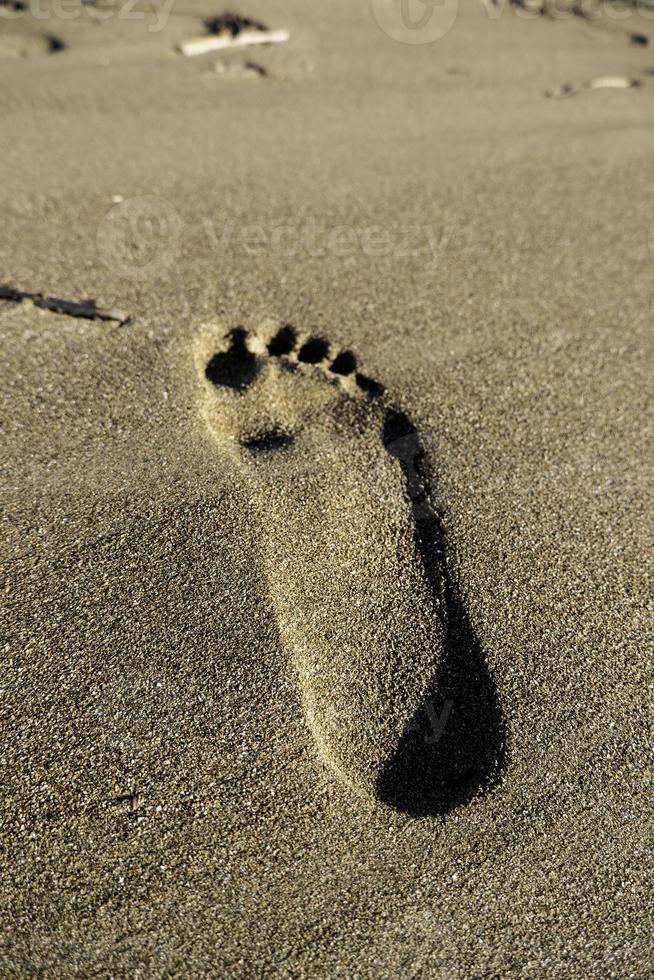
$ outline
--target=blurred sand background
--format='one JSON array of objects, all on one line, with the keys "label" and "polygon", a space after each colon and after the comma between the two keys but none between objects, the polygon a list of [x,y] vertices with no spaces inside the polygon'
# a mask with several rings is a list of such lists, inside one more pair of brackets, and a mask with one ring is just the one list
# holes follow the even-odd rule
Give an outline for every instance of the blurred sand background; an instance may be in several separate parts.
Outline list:
[{"label": "blurred sand background", "polygon": [[[17,17],[0,23],[0,79],[3,95],[0,261],[2,280],[24,289],[126,309],[128,325],[74,319],[22,304],[0,304],[7,465],[3,485],[7,592],[2,703],[3,975],[79,976],[642,977],[651,975],[652,710],[651,637],[651,352],[654,276],[652,183],[654,48],[630,44],[625,31],[654,32],[653,20],[636,14],[604,31],[579,19],[530,19],[463,1],[451,30],[434,44],[402,45],[381,31],[367,2],[258,2],[241,11],[291,32],[288,44],[237,56],[184,58],[174,48],[219,10],[198,1],[176,4],[160,31],[149,20]],[[509,738],[509,763],[500,786],[442,819],[414,819],[349,795],[316,759],[262,577],[260,531],[230,467],[202,419],[193,344],[202,324],[216,313],[231,320],[285,319],[357,349],[369,372],[410,403],[438,472],[462,593],[498,689]],[[136,236],[131,266],[107,213],[146,194],[160,202],[164,251],[146,220]],[[641,87],[548,99],[543,92],[564,82],[616,75],[639,78]],[[307,227],[324,236],[345,225],[348,245],[306,246]],[[416,255],[403,254],[401,228],[432,229],[436,251],[420,231]],[[273,227],[299,229],[295,255],[273,245]],[[268,75],[213,67],[253,57]],[[364,236],[373,225],[388,236],[380,256]],[[65,48],[48,54],[44,33],[58,37]]]}]

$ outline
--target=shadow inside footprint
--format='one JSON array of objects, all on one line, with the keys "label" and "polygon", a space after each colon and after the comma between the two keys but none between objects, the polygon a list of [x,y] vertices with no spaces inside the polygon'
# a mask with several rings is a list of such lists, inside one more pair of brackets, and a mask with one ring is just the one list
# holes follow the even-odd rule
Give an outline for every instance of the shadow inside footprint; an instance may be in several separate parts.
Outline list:
[{"label": "shadow inside footprint", "polygon": [[206,366],[205,373],[208,380],[215,384],[238,390],[246,389],[254,380],[258,370],[256,357],[246,346],[247,332],[241,327],[236,327],[230,331],[229,337],[231,342],[228,350],[214,355]]},{"label": "shadow inside footprint", "polygon": [[456,584],[448,572],[446,535],[441,516],[430,502],[429,488],[423,464],[424,451],[415,428],[404,413],[391,410],[386,416],[383,439],[387,451],[400,461],[413,511],[416,544],[430,586],[444,611],[445,637],[442,661],[420,706],[408,723],[393,756],[386,763],[378,779],[377,792],[383,802],[412,816],[443,815],[496,783],[504,764],[505,748],[505,726],[494,682],[489,672],[481,646],[468,617]]}]

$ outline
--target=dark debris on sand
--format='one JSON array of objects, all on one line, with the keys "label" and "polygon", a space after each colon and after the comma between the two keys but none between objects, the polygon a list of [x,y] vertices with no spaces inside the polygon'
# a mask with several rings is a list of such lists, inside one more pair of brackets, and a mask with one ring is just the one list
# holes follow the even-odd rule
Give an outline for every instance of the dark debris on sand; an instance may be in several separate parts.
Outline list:
[{"label": "dark debris on sand", "polygon": [[267,26],[262,22],[230,12],[226,12],[218,16],[205,19],[204,25],[209,33],[214,34],[220,34],[224,32],[228,32],[234,37],[238,36],[245,29],[268,31]]}]

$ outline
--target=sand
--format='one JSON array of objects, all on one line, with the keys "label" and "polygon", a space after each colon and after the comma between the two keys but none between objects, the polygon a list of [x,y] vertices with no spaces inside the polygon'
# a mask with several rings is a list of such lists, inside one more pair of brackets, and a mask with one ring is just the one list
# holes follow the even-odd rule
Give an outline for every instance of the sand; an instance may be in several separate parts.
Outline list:
[{"label": "sand", "polygon": [[[3,86],[1,278],[18,289],[129,312],[128,324],[67,316],[29,304],[0,301],[5,386],[3,508],[6,588],[2,714],[2,974],[8,976],[646,977],[652,972],[651,373],[653,274],[651,184],[652,48],[629,43],[625,30],[649,33],[652,19],[634,14],[603,29],[579,19],[531,19],[462,2],[451,31],[432,44],[402,44],[384,35],[367,3],[338,3],[255,3],[243,13],[290,32],[290,42],[251,55],[266,74],[244,67],[245,54],[184,58],[175,48],[220,10],[179,3],[156,31],[153,19],[28,17],[0,21],[0,76]],[[236,388],[208,367],[240,325],[254,361],[238,359]],[[384,388],[378,397],[332,366],[339,351],[353,351],[358,370]],[[267,344],[284,323],[298,331],[294,349],[271,354]],[[330,346],[315,364],[298,357],[306,338],[324,338]],[[590,90],[591,78],[638,77],[636,88]],[[568,99],[546,98],[545,92],[570,82],[580,89]]]}]

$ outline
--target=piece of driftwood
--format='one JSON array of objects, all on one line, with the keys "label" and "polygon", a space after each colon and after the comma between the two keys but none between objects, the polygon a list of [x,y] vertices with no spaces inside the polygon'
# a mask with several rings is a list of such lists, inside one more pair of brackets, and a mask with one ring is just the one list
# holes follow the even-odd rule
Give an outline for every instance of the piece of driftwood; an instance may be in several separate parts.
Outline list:
[{"label": "piece of driftwood", "polygon": [[568,97],[576,94],[584,89],[596,90],[599,89],[625,89],[636,88],[640,86],[640,81],[636,79],[620,76],[606,76],[592,79],[584,83],[577,85],[573,83],[566,83],[551,89],[545,91],[546,97],[559,99]]},{"label": "piece of driftwood", "polygon": [[620,76],[606,76],[591,79],[588,84],[589,89],[627,89],[637,87],[641,83],[636,79]]},{"label": "piece of driftwood", "polygon": [[19,290],[7,285],[0,284],[0,299],[16,302],[31,301],[34,305],[57,313],[94,320],[111,321],[122,325],[128,322],[130,318],[129,314],[116,309],[106,309],[98,307],[94,300],[90,299],[80,302],[70,301],[37,293]]},{"label": "piece of driftwood", "polygon": [[179,49],[184,56],[194,56],[220,50],[240,48],[252,45],[283,43],[289,40],[290,34],[286,29],[274,30],[263,30],[246,28],[235,34],[227,29],[219,34],[211,34],[190,39],[180,44]]}]

